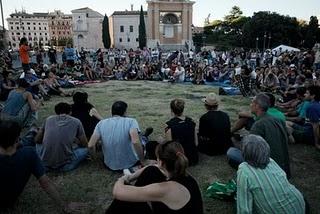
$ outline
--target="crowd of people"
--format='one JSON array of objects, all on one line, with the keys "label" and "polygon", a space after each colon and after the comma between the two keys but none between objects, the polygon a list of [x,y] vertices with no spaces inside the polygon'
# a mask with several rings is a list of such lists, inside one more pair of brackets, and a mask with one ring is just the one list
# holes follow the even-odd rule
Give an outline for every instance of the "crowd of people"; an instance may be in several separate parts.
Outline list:
[{"label": "crowd of people", "polygon": [[[320,115],[319,56],[310,50],[305,53],[281,52],[281,53],[245,51],[241,49],[225,52],[204,50],[198,53],[177,51],[168,55],[158,50],[109,50],[105,52],[100,49],[92,55],[92,63],[83,49],[78,53],[69,45],[64,49],[63,64],[57,64],[56,52],[51,50],[48,55],[52,65],[30,64],[27,41],[22,38],[19,51],[23,70],[22,74],[10,71],[11,67],[8,54],[3,55],[1,94],[5,102],[0,114],[0,165],[0,169],[3,173],[0,178],[0,210],[12,207],[32,174],[37,178],[42,187],[62,210],[67,211],[78,209],[79,204],[65,202],[45,174],[50,171],[58,173],[72,171],[89,158],[96,157],[95,153],[101,148],[105,169],[114,172],[125,172],[114,185],[113,194],[115,199],[105,213],[204,213],[201,192],[196,180],[186,171],[189,166],[201,164],[199,160],[199,152],[210,156],[226,155],[229,164],[237,170],[237,213],[304,213],[308,211],[308,204],[301,192],[288,181],[292,176],[288,148],[288,143],[307,143],[320,150],[320,131],[319,125]],[[136,119],[128,117],[128,104],[124,101],[115,101],[111,108],[111,117],[104,119],[88,100],[88,94],[82,90],[70,94],[62,87],[74,87],[77,82],[97,80],[137,80],[141,79],[154,80],[163,80],[174,83],[191,82],[195,84],[216,83],[226,92],[224,85],[237,87],[242,95],[253,97],[250,107],[250,112],[239,112],[239,119],[232,125],[228,113],[219,110],[220,96],[215,93],[209,93],[203,100],[204,112],[197,122],[184,114],[185,100],[175,99],[168,104],[172,114],[163,131],[164,138],[161,142],[149,140],[149,136],[154,130],[150,127],[142,132]],[[41,127],[36,127],[37,111],[46,99],[50,99],[54,96],[72,96],[73,104],[61,102],[55,105],[55,115],[48,116]],[[20,136],[22,127],[28,130],[24,136]]]}]

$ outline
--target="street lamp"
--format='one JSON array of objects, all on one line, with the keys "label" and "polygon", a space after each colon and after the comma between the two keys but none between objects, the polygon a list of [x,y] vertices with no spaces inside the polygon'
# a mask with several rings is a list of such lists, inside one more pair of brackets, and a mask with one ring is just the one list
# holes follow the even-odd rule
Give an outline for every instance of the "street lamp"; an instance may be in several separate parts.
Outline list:
[{"label": "street lamp", "polygon": [[271,38],[271,34],[270,32],[268,39],[269,39],[268,42],[268,50],[270,48],[270,44],[271,40],[272,36]]},{"label": "street lamp", "polygon": [[205,44],[206,37],[207,36],[203,34],[202,37],[202,41],[204,47],[206,43]]},{"label": "street lamp", "polygon": [[265,31],[264,35],[263,48],[263,53],[265,50],[265,45],[267,36]]},{"label": "street lamp", "polygon": [[258,45],[259,39],[260,38],[256,37],[256,50],[258,50]]}]

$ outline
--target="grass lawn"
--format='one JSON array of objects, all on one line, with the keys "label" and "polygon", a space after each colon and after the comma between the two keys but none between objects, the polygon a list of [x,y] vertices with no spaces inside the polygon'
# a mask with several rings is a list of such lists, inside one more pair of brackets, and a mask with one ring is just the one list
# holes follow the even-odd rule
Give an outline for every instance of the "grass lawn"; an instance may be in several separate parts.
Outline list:
[{"label": "grass lawn", "polygon": [[[186,102],[185,115],[189,116],[197,122],[205,110],[200,98],[210,92],[217,92],[217,89],[210,86],[174,85],[168,83],[143,81],[133,82],[125,82],[111,81],[106,83],[96,84],[81,88],[89,94],[89,100],[98,110],[104,117],[110,117],[110,108],[113,102],[118,100],[122,100],[127,102],[129,106],[128,111],[129,116],[137,119],[142,130],[149,126],[154,127],[154,133],[150,136],[152,140],[157,140],[164,132],[164,123],[171,118],[169,106],[170,101],[175,98],[183,98]],[[66,200],[85,202],[89,203],[89,209],[82,212],[84,213],[103,213],[108,206],[112,199],[112,188],[115,181],[121,174],[112,173],[103,167],[101,153],[97,160],[85,163],[73,172],[62,174],[48,174]],[[312,146],[300,145],[290,145],[290,153],[292,172],[292,177],[291,181],[305,196],[309,202],[312,209],[312,213],[320,213],[320,153],[316,151]],[[232,178],[236,172],[226,163],[226,156],[211,157],[204,155],[200,155],[200,161],[198,165],[189,169],[189,171],[198,181],[203,193],[210,182],[219,181],[225,182]],[[47,195],[42,191],[34,178],[32,178],[22,194],[15,208],[11,213],[36,214],[53,213],[57,213],[53,203]],[[221,98],[220,109],[228,112],[233,122],[237,119],[237,113],[241,110],[249,109],[250,100],[239,96],[228,97],[228,95]],[[212,199],[203,197],[205,213],[234,213],[234,207],[232,203]],[[46,102],[39,112],[39,126],[46,117],[54,113],[54,105],[59,102],[63,101],[71,103],[72,98],[60,98],[56,97]]]}]

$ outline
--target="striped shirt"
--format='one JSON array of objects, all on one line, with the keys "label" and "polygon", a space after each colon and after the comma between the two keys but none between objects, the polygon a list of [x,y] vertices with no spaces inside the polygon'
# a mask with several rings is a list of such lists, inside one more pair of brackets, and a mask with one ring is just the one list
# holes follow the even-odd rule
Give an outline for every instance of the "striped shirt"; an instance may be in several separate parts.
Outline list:
[{"label": "striped shirt", "polygon": [[247,162],[243,162],[239,167],[237,174],[237,214],[250,213],[257,213],[268,214],[272,213],[277,214],[305,214],[305,203],[302,194],[292,185],[288,181],[285,172],[278,166],[274,160],[270,159],[268,166],[264,169],[257,168],[250,166]]}]

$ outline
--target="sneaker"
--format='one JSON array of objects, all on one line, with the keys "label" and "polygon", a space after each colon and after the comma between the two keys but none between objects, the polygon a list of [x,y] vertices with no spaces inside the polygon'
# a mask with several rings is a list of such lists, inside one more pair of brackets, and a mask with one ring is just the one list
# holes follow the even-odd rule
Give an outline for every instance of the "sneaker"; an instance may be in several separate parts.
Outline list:
[{"label": "sneaker", "polygon": [[148,127],[148,129],[147,127],[143,135],[146,137],[147,137],[153,133],[153,128],[152,127]]}]

